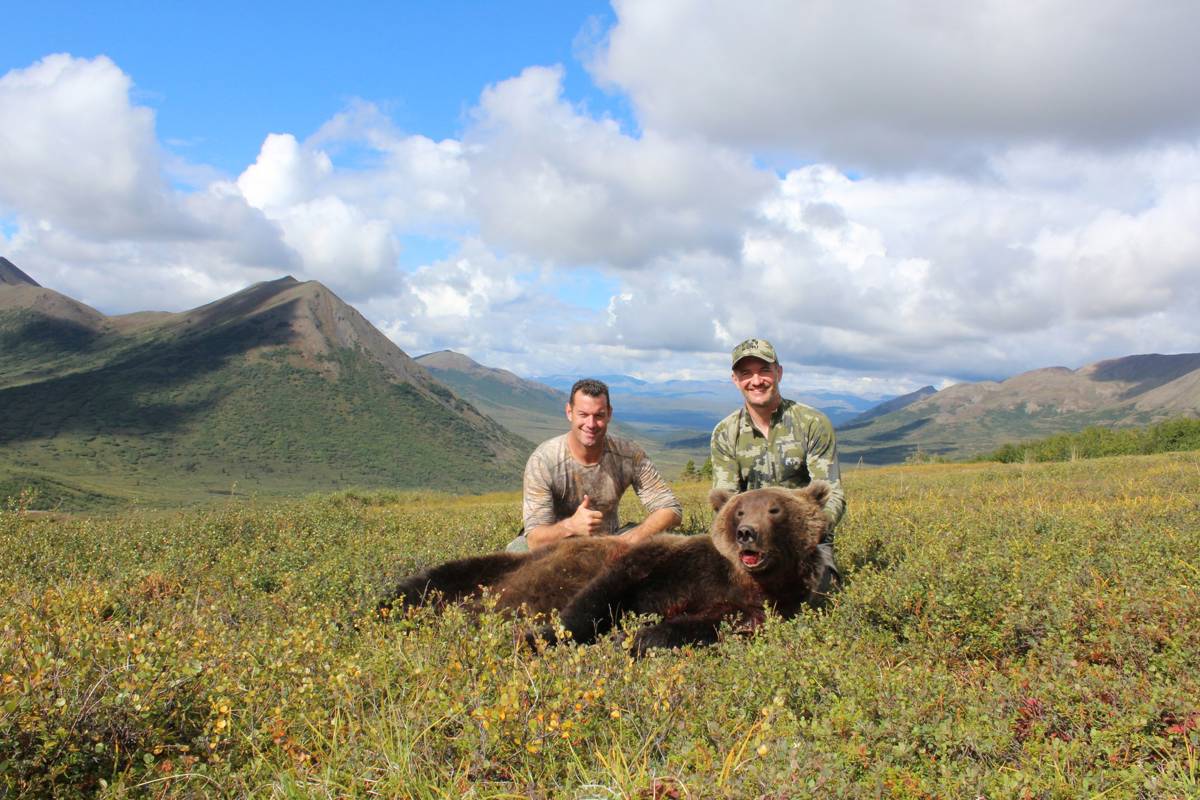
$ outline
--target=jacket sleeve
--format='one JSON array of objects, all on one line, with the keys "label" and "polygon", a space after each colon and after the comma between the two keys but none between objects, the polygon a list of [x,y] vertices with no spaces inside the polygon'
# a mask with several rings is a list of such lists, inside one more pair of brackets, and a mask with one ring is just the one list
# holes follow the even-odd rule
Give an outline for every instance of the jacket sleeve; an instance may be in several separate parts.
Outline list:
[{"label": "jacket sleeve", "polygon": [[678,514],[681,521],[683,517],[682,506],[667,483],[644,452],[640,452],[635,467],[633,487],[639,499],[649,514],[662,509],[672,509]]},{"label": "jacket sleeve", "polygon": [[713,478],[713,488],[727,490],[735,492],[739,490],[739,467],[734,454],[734,445],[729,434],[730,427],[727,420],[717,425],[712,434],[710,445],[710,454]]},{"label": "jacket sleeve", "polygon": [[840,466],[838,461],[835,432],[827,417],[821,415],[810,423],[806,458],[808,470],[812,479],[826,480],[831,486],[831,491],[826,503],[824,511],[831,521],[831,529],[836,526],[844,514],[846,505],[845,497],[840,478]]},{"label": "jacket sleeve", "polygon": [[523,499],[522,508],[525,533],[537,527],[553,524],[558,521],[555,516],[550,473],[540,451],[535,451],[527,461],[523,481]]}]

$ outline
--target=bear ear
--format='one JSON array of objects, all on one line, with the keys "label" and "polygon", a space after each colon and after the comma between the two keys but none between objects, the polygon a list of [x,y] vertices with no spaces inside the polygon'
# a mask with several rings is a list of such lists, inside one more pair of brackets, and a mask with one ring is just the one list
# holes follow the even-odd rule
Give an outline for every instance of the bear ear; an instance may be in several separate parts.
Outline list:
[{"label": "bear ear", "polygon": [[829,482],[822,480],[814,479],[798,493],[808,495],[812,501],[823,509],[830,496],[832,490],[832,486]]},{"label": "bear ear", "polygon": [[734,496],[735,492],[725,489],[712,489],[709,495],[709,501],[714,511],[718,511],[727,503],[730,498]]}]

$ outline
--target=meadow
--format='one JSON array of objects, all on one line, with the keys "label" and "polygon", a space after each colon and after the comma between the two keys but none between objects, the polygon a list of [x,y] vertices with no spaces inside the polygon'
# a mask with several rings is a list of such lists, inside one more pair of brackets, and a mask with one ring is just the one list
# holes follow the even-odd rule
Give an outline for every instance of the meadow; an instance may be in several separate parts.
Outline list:
[{"label": "meadow", "polygon": [[[850,509],[837,534],[837,554],[847,582],[827,612],[769,622],[756,636],[632,660],[615,640],[530,653],[515,645],[516,623],[492,613],[414,611],[391,623],[372,617],[373,602],[385,578],[448,558],[500,548],[519,527],[519,495],[340,494],[290,502],[237,500],[203,509],[80,515],[28,515],[15,501],[0,516],[0,797],[54,797],[773,798],[1193,798],[1200,794],[1200,456],[1194,452],[1042,464],[938,464],[851,471],[845,479]],[[705,484],[678,485],[691,533],[708,527]]]}]

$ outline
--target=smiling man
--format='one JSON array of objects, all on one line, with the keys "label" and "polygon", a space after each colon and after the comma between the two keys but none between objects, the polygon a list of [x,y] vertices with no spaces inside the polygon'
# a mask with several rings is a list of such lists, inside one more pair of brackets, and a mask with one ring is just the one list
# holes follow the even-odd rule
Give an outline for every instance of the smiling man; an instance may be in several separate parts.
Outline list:
[{"label": "smiling man", "polygon": [[711,437],[711,457],[713,472],[713,488],[739,492],[771,486],[801,488],[815,479],[829,481],[831,489],[824,511],[831,521],[829,533],[820,546],[827,568],[819,590],[823,596],[828,594],[838,577],[833,558],[833,529],[844,514],[845,505],[833,427],[826,415],[814,408],[783,398],[779,389],[783,368],[771,343],[763,339],[752,338],[741,342],[732,352],[732,379],[744,398],[744,406],[718,423]]},{"label": "smiling man", "polygon": [[[640,446],[629,440],[607,434],[613,412],[607,386],[599,380],[586,379],[575,382],[565,409],[570,426],[567,433],[542,443],[529,458],[524,475],[523,511],[525,534],[509,545],[509,550],[536,549],[570,536],[621,535],[633,544],[681,523],[682,507]],[[632,485],[648,514],[641,524],[621,530],[617,510],[622,494]]]}]

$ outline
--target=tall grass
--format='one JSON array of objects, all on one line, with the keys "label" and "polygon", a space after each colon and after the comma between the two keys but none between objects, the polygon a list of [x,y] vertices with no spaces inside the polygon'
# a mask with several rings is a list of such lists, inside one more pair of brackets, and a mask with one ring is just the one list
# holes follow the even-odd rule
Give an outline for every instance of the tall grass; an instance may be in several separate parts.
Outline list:
[{"label": "tall grass", "polygon": [[[850,510],[836,537],[846,585],[827,613],[770,621],[756,637],[633,661],[614,640],[532,654],[516,646],[517,625],[494,613],[416,611],[393,623],[379,622],[368,613],[383,578],[455,556],[500,548],[519,526],[519,498],[514,494],[477,497],[340,495],[276,505],[233,504],[205,510],[49,519],[7,510],[0,514],[0,792],[5,797],[762,797],[1194,797],[1200,794],[1200,507],[1200,461],[1193,453],[1041,465],[932,465],[852,472],[846,478]],[[689,529],[707,525],[702,485],[681,487]]]}]

